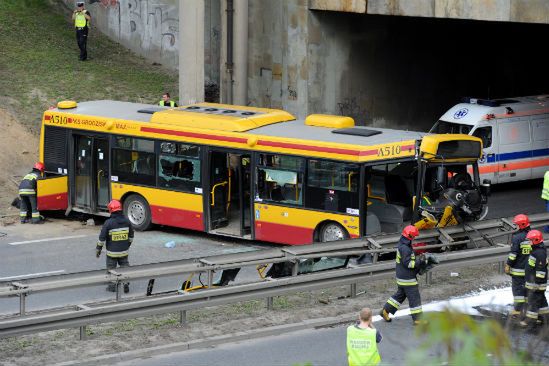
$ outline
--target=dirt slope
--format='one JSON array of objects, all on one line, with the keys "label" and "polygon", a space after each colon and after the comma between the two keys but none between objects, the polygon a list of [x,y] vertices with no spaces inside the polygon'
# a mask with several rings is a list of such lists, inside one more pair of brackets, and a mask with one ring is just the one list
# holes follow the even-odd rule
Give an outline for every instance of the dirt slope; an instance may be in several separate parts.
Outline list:
[{"label": "dirt slope", "polygon": [[[7,224],[18,218],[18,210],[10,206],[12,201],[17,195],[17,190],[20,179],[31,169],[33,164],[38,158],[38,153],[39,139],[25,128],[21,124],[14,115],[4,108],[0,107],[0,209],[0,224]],[[0,102],[0,106],[5,104]]]}]

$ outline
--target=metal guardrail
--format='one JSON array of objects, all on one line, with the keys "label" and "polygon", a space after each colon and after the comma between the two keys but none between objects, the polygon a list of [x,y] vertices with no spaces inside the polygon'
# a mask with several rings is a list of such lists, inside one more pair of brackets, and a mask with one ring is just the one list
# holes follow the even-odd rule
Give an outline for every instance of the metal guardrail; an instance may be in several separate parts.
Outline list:
[{"label": "metal guardrail", "polygon": [[[294,292],[305,291],[352,284],[365,281],[370,281],[394,276],[394,262],[369,265],[353,268],[349,268],[253,283],[217,288],[201,291],[182,294],[170,294],[110,303],[82,305],[68,309],[8,319],[0,320],[0,338],[15,336],[64,328],[81,327],[88,325],[121,320],[163,313],[178,312],[207,307],[266,298],[283,295]],[[506,257],[509,249],[506,245],[494,247],[456,252],[440,256],[441,263],[435,268],[440,269],[447,267],[468,266],[503,261]]]},{"label": "metal guardrail", "polygon": [[[209,288],[212,283],[213,271],[268,263],[293,262],[296,276],[298,261],[311,258],[345,256],[369,253],[375,254],[391,252],[400,237],[399,233],[359,239],[294,247],[286,247],[266,250],[134,266],[108,271],[102,270],[35,278],[0,284],[0,297],[20,296],[20,316],[0,319],[0,338],[68,327],[81,327],[81,338],[85,333],[82,327],[92,324],[138,317],[161,313],[180,311],[182,323],[186,310],[262,298],[267,298],[267,303],[272,305],[272,297],[295,292],[351,284],[351,295],[356,294],[356,283],[394,275],[394,263],[383,263],[303,275],[261,282],[209,289],[192,293],[135,298],[123,300],[120,294],[120,283],[133,280],[155,278],[197,272],[207,272]],[[25,315],[25,300],[28,294],[108,284],[117,283],[116,302],[79,305],[59,310],[48,310],[35,314]],[[509,219],[504,218],[471,223],[465,228],[460,226],[424,231],[416,240],[420,242],[442,242],[438,246],[464,245],[479,246],[479,242],[507,236],[516,230]],[[494,247],[459,251],[441,256],[441,263],[437,268],[455,265],[469,265],[502,261],[509,249],[498,245]],[[549,214],[530,215],[533,228],[549,225]]]}]

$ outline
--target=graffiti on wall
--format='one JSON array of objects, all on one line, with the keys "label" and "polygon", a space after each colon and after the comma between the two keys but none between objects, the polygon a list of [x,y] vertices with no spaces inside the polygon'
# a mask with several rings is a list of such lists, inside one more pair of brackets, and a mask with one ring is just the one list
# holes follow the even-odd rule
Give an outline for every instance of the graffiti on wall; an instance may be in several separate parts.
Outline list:
[{"label": "graffiti on wall", "polygon": [[177,2],[158,0],[89,0],[90,5],[95,5],[93,12],[102,20],[95,23],[102,32],[134,51],[156,62],[172,67],[177,67],[178,59],[179,18]]},{"label": "graffiti on wall", "polygon": [[353,118],[357,124],[363,124],[369,120],[370,116],[366,108],[357,102],[356,98],[345,98],[340,102],[337,103],[338,108],[339,110],[339,114],[343,116],[348,116]]}]

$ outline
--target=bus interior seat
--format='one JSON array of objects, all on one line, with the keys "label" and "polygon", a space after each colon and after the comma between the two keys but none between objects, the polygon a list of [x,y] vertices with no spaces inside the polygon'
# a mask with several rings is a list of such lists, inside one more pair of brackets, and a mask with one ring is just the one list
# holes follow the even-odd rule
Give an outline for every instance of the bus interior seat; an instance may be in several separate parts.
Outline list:
[{"label": "bus interior seat", "polygon": [[285,199],[282,191],[282,187],[278,185],[276,185],[271,191],[270,197],[271,195],[271,200],[276,201],[282,201]]},{"label": "bus interior seat", "polygon": [[379,220],[377,216],[372,212],[368,211],[366,215],[366,235],[373,235],[381,233],[381,225]]},{"label": "bus interior seat", "polygon": [[296,185],[294,184],[289,183],[285,183],[282,192],[284,197],[288,200],[296,201]]},{"label": "bus interior seat", "polygon": [[407,207],[400,205],[392,204],[377,200],[372,200],[370,205],[367,208],[368,211],[376,216],[380,223],[381,229],[384,232],[389,233],[398,231],[402,227],[404,223],[410,221],[412,214],[411,207]]}]

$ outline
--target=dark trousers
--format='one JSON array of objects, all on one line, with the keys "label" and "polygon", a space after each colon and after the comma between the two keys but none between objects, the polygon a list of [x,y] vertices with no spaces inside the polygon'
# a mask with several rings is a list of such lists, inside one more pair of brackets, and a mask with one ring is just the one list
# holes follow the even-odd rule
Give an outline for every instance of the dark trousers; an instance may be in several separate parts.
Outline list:
[{"label": "dark trousers", "polygon": [[37,199],[36,195],[32,194],[33,195],[20,195],[21,200],[20,207],[20,216],[21,222],[26,222],[28,218],[32,218],[32,222],[35,223],[40,221],[40,214],[37,207]]},{"label": "dark trousers", "polygon": [[83,61],[87,59],[87,40],[88,32],[87,28],[80,30],[76,29],[76,37],[79,49],[80,49],[80,54],[79,59]]},{"label": "dark trousers", "polygon": [[527,320],[531,321],[535,321],[539,318],[544,318],[547,320],[549,316],[549,308],[547,300],[545,294],[545,290],[528,290],[528,300],[526,316]]},{"label": "dark trousers", "polygon": [[399,285],[396,293],[392,297],[388,299],[387,303],[384,305],[384,309],[391,314],[395,314],[402,304],[406,298],[408,298],[411,315],[413,320],[418,320],[422,313],[421,298],[418,285],[408,286],[401,286]]},{"label": "dark trousers", "polygon": [[514,300],[514,310],[518,311],[522,311],[526,302],[527,296],[527,291],[525,287],[525,276],[512,276],[512,292]]},{"label": "dark trousers", "polygon": [[[106,259],[106,264],[107,270],[117,269],[117,265],[120,267],[128,267],[130,266],[128,258],[128,256],[122,257],[109,257],[107,254]],[[115,285],[113,284],[108,284],[109,290],[114,291],[115,289]],[[130,282],[126,282],[122,284],[126,287],[128,287]]]}]

